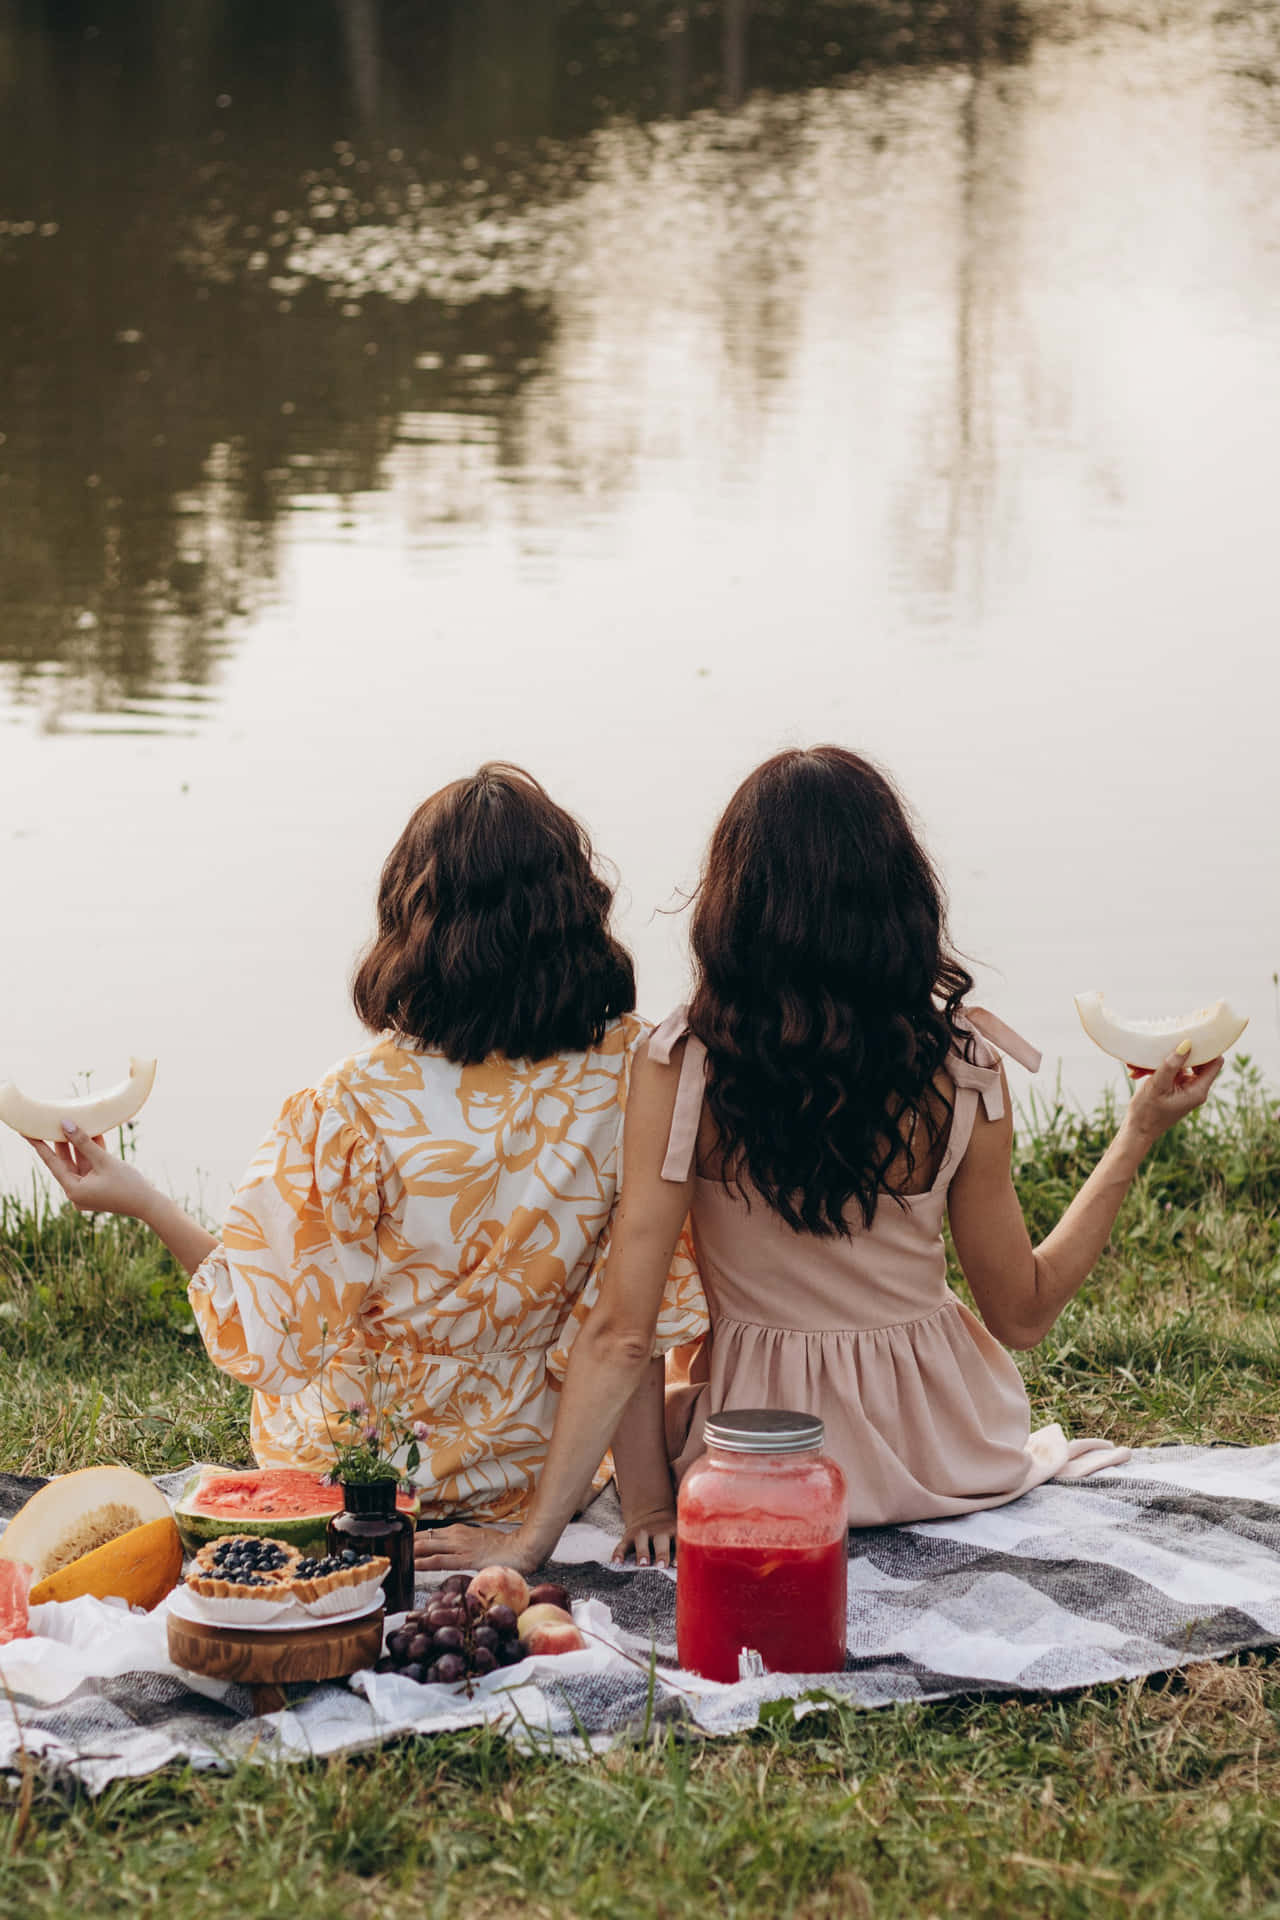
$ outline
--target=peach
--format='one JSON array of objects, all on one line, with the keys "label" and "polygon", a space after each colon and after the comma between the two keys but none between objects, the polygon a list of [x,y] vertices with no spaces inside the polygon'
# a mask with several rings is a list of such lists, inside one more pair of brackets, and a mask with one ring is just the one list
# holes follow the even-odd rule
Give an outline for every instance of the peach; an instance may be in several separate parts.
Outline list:
[{"label": "peach", "polygon": [[573,1624],[572,1615],[566,1610],[548,1602],[525,1608],[520,1614],[517,1623],[517,1632],[520,1640],[526,1640],[530,1632],[544,1625],[557,1624]]},{"label": "peach", "polygon": [[529,1589],[522,1575],[516,1570],[499,1565],[493,1565],[480,1570],[469,1583],[466,1593],[481,1600],[486,1608],[495,1605],[507,1605],[518,1616],[528,1607]]},{"label": "peach", "polygon": [[585,1649],[586,1643],[579,1629],[570,1621],[548,1621],[533,1625],[527,1638],[527,1644],[530,1655],[554,1655]]}]

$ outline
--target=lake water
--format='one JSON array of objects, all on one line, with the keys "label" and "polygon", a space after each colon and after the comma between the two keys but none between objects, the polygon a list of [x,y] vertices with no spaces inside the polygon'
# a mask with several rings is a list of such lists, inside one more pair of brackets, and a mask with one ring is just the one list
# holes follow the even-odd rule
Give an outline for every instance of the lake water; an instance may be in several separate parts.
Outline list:
[{"label": "lake water", "polygon": [[[1252,1017],[1249,1050],[1280,1075],[1275,447],[1280,437],[1280,8],[1196,0],[1127,7],[815,0],[612,6],[596,0],[135,5],[0,0],[0,872],[5,923],[0,1071],[39,1095],[120,1078],[130,1052],[161,1059],[139,1146],[145,1163],[215,1212],[278,1104],[359,1038],[344,992],[383,856],[420,797],[486,756],[519,760],[584,817],[619,870],[645,1010],[658,1017],[682,994],[685,890],[716,812],[742,773],[780,745],[835,739],[880,759],[908,793],[951,886],[954,931],[992,1005],[1046,1049],[1042,1082],[1090,1099],[1113,1076],[1076,1026],[1071,993],[1098,985],[1125,1012],[1168,1013],[1224,994]],[[28,1178],[18,1142],[0,1146],[0,1182]]]}]

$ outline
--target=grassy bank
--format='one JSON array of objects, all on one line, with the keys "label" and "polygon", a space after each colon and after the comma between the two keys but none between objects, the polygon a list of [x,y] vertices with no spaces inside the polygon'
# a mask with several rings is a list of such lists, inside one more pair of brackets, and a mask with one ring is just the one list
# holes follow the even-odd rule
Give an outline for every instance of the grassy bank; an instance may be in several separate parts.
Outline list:
[{"label": "grassy bank", "polygon": [[[518,1757],[486,1734],[464,1735],[272,1776],[172,1777],[120,1786],[92,1805],[42,1790],[0,1804],[0,1913],[47,1916],[198,1911],[217,1920],[302,1908],[312,1915],[520,1914],[686,1916],[714,1905],[727,1914],[1125,1916],[1280,1915],[1280,1678],[1257,1659],[1065,1700],[818,1714],[796,1729],[781,1721],[734,1745],[668,1742],[577,1768]],[[1089,1288],[1024,1368],[1038,1417],[1123,1440],[1264,1442],[1280,1436],[1280,1132],[1275,1101],[1247,1070],[1236,1070],[1210,1113],[1167,1139],[1148,1163]],[[207,1366],[167,1258],[131,1223],[90,1222],[16,1198],[0,1202],[0,1469],[52,1473],[114,1456],[154,1472],[192,1458],[245,1459],[247,1397]],[[1051,1224],[1106,1140],[1111,1117],[1041,1106],[1020,1133],[1018,1185],[1034,1231]]]}]

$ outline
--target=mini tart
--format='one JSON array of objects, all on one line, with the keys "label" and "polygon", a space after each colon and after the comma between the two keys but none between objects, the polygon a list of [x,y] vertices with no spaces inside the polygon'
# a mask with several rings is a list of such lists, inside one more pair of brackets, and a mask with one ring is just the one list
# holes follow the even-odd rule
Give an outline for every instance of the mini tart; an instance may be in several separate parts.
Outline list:
[{"label": "mini tart", "polygon": [[337,1555],[299,1556],[289,1584],[294,1598],[306,1605],[344,1588],[357,1589],[372,1581],[381,1582],[390,1569],[391,1563],[387,1557],[376,1555],[359,1556],[351,1563],[343,1565]]},{"label": "mini tart", "polygon": [[208,1599],[249,1600],[308,1606],[344,1589],[357,1590],[372,1582],[380,1583],[390,1569],[390,1560],[383,1556],[353,1554],[349,1560],[342,1555],[303,1556],[286,1543],[259,1536],[225,1536],[201,1548],[186,1584],[196,1593]]},{"label": "mini tart", "polygon": [[298,1597],[294,1589],[294,1571],[299,1558],[297,1551],[286,1543],[257,1536],[230,1536],[218,1538],[201,1549],[185,1584],[202,1597],[220,1599],[247,1599],[286,1603]]}]

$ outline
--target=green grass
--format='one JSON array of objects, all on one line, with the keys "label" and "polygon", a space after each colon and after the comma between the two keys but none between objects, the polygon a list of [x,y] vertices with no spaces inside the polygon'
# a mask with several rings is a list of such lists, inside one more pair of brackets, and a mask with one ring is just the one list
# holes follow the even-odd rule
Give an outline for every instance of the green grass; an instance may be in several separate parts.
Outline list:
[{"label": "green grass", "polygon": [[248,1461],[249,1392],[209,1366],[185,1295],[185,1279],[150,1232],[134,1221],[83,1217],[33,1195],[30,1201],[0,1194],[0,1361],[5,1389],[0,1397],[0,1470],[54,1475],[103,1459],[120,1459],[152,1474],[194,1459]]},{"label": "green grass", "polygon": [[[1280,1667],[1252,1658],[1065,1699],[816,1714],[796,1727],[781,1719],[733,1744],[670,1737],[577,1766],[517,1755],[485,1731],[411,1743],[347,1761],[120,1784],[92,1803],[28,1778],[0,1802],[0,1913],[19,1916],[199,1913],[206,1920],[306,1911],[309,1916],[703,1915],[1014,1916],[1067,1920],[1280,1915]],[[1117,1439],[1264,1442],[1280,1436],[1275,1300],[1280,1290],[1280,1126],[1275,1099],[1245,1064],[1237,1068],[1212,1113],[1168,1138],[1144,1170],[1090,1286],[1024,1368],[1038,1416]],[[176,1274],[145,1234],[128,1223],[90,1222],[17,1200],[0,1201],[0,1468],[49,1473],[114,1455],[153,1472],[192,1457],[246,1459],[246,1396],[204,1362]],[[1046,1230],[1096,1156],[1111,1120],[1058,1107],[1032,1111],[1020,1135],[1018,1183],[1034,1231]]]}]

